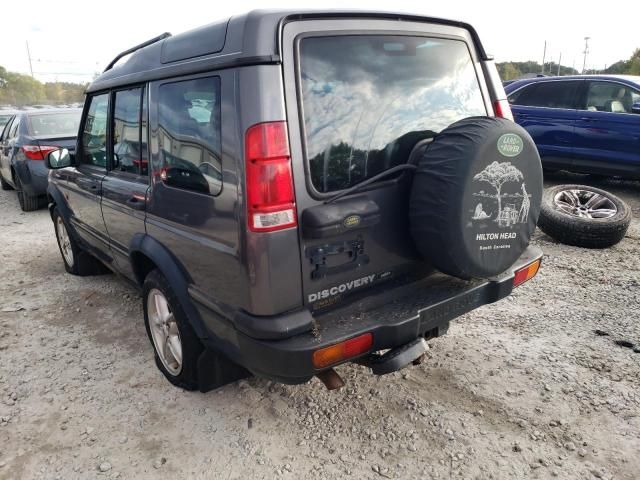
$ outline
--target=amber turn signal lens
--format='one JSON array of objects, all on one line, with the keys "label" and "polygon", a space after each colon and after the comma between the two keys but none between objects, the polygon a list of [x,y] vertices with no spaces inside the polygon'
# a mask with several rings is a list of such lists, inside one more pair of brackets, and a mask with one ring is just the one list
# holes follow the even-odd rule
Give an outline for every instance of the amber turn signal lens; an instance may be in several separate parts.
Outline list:
[{"label": "amber turn signal lens", "polygon": [[514,277],[513,286],[516,287],[520,285],[534,277],[537,273],[540,266],[541,260],[536,260],[536,261],[516,271]]},{"label": "amber turn signal lens", "polygon": [[373,342],[373,337],[372,333],[367,333],[348,340],[317,350],[313,354],[313,364],[316,369],[324,368],[338,363],[344,360],[355,357],[370,350]]}]

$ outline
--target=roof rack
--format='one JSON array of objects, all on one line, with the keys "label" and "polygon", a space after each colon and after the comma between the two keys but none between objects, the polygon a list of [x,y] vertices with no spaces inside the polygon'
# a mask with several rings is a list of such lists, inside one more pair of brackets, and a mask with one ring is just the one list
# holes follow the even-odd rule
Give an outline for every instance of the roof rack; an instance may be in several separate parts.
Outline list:
[{"label": "roof rack", "polygon": [[125,56],[130,54],[140,49],[155,43],[164,39],[171,36],[171,33],[165,32],[144,42],[126,50],[117,55],[107,66],[103,72],[106,72],[112,68],[119,60]]}]

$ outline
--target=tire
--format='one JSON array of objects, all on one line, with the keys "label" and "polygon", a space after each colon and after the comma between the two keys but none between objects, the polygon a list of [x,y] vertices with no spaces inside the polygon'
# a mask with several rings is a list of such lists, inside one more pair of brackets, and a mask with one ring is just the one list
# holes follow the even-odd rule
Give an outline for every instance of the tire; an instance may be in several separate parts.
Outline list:
[{"label": "tire", "polygon": [[[172,385],[191,391],[198,389],[198,360],[204,348],[190,324],[188,319],[178,299],[166,278],[158,270],[154,270],[147,275],[143,285],[143,308],[145,325],[149,339],[154,350],[156,365]],[[178,344],[181,359],[177,361]],[[160,306],[163,301],[168,310],[164,311],[164,306]],[[168,316],[169,321],[161,319]],[[160,321],[166,322],[160,325]],[[164,352],[159,349],[164,348]]]},{"label": "tire", "polygon": [[6,182],[2,175],[0,173],[0,185],[2,189],[3,190],[7,191],[8,190],[13,190],[13,188],[10,184]]},{"label": "tire", "polygon": [[94,257],[82,249],[73,235],[69,230],[66,222],[60,213],[57,207],[54,207],[52,214],[55,235],[63,261],[65,269],[68,273],[79,276],[86,276],[102,274],[109,271],[103,264]]},{"label": "tire", "polygon": [[[623,239],[630,224],[632,216],[630,207],[618,197],[606,191],[589,186],[572,185],[560,185],[546,189],[544,193],[540,217],[538,225],[542,231],[559,242],[574,246],[597,249],[610,247],[618,243]],[[584,206],[589,205],[590,200],[593,208],[584,210],[578,209],[580,205]],[[608,210],[616,212],[604,218],[592,217],[608,214]],[[576,205],[569,203],[572,198]]]},{"label": "tire", "polygon": [[471,117],[455,123],[437,135],[433,141],[417,158],[409,205],[410,230],[417,250],[423,258],[440,271],[463,279],[491,277],[507,270],[521,255],[527,247],[538,220],[542,190],[542,169],[539,155],[535,144],[526,130],[513,122],[501,118],[485,117]]},{"label": "tire", "polygon": [[18,175],[16,173],[15,178],[16,192],[20,206],[23,211],[28,212],[34,211],[39,209],[41,205],[41,201],[39,197],[30,195],[24,192],[22,184]]}]

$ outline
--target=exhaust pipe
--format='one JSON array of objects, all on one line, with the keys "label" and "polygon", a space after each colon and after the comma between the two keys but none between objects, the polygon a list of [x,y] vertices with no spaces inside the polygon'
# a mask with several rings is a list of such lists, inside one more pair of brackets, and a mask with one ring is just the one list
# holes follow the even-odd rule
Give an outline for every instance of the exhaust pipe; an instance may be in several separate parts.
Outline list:
[{"label": "exhaust pipe", "polygon": [[323,383],[328,390],[334,390],[342,388],[345,384],[343,380],[335,370],[332,368],[327,370],[323,371],[316,375],[319,380]]}]

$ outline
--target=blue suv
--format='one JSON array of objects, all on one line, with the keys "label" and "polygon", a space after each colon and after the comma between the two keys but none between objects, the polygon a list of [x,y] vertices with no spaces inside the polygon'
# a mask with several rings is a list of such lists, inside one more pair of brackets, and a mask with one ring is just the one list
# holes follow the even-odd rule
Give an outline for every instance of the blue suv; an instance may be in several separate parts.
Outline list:
[{"label": "blue suv", "polygon": [[513,82],[505,87],[515,120],[530,133],[537,145],[544,167],[550,169],[563,169],[585,173],[634,177],[640,177],[640,76],[590,75],[583,76],[549,77],[526,79]]}]

